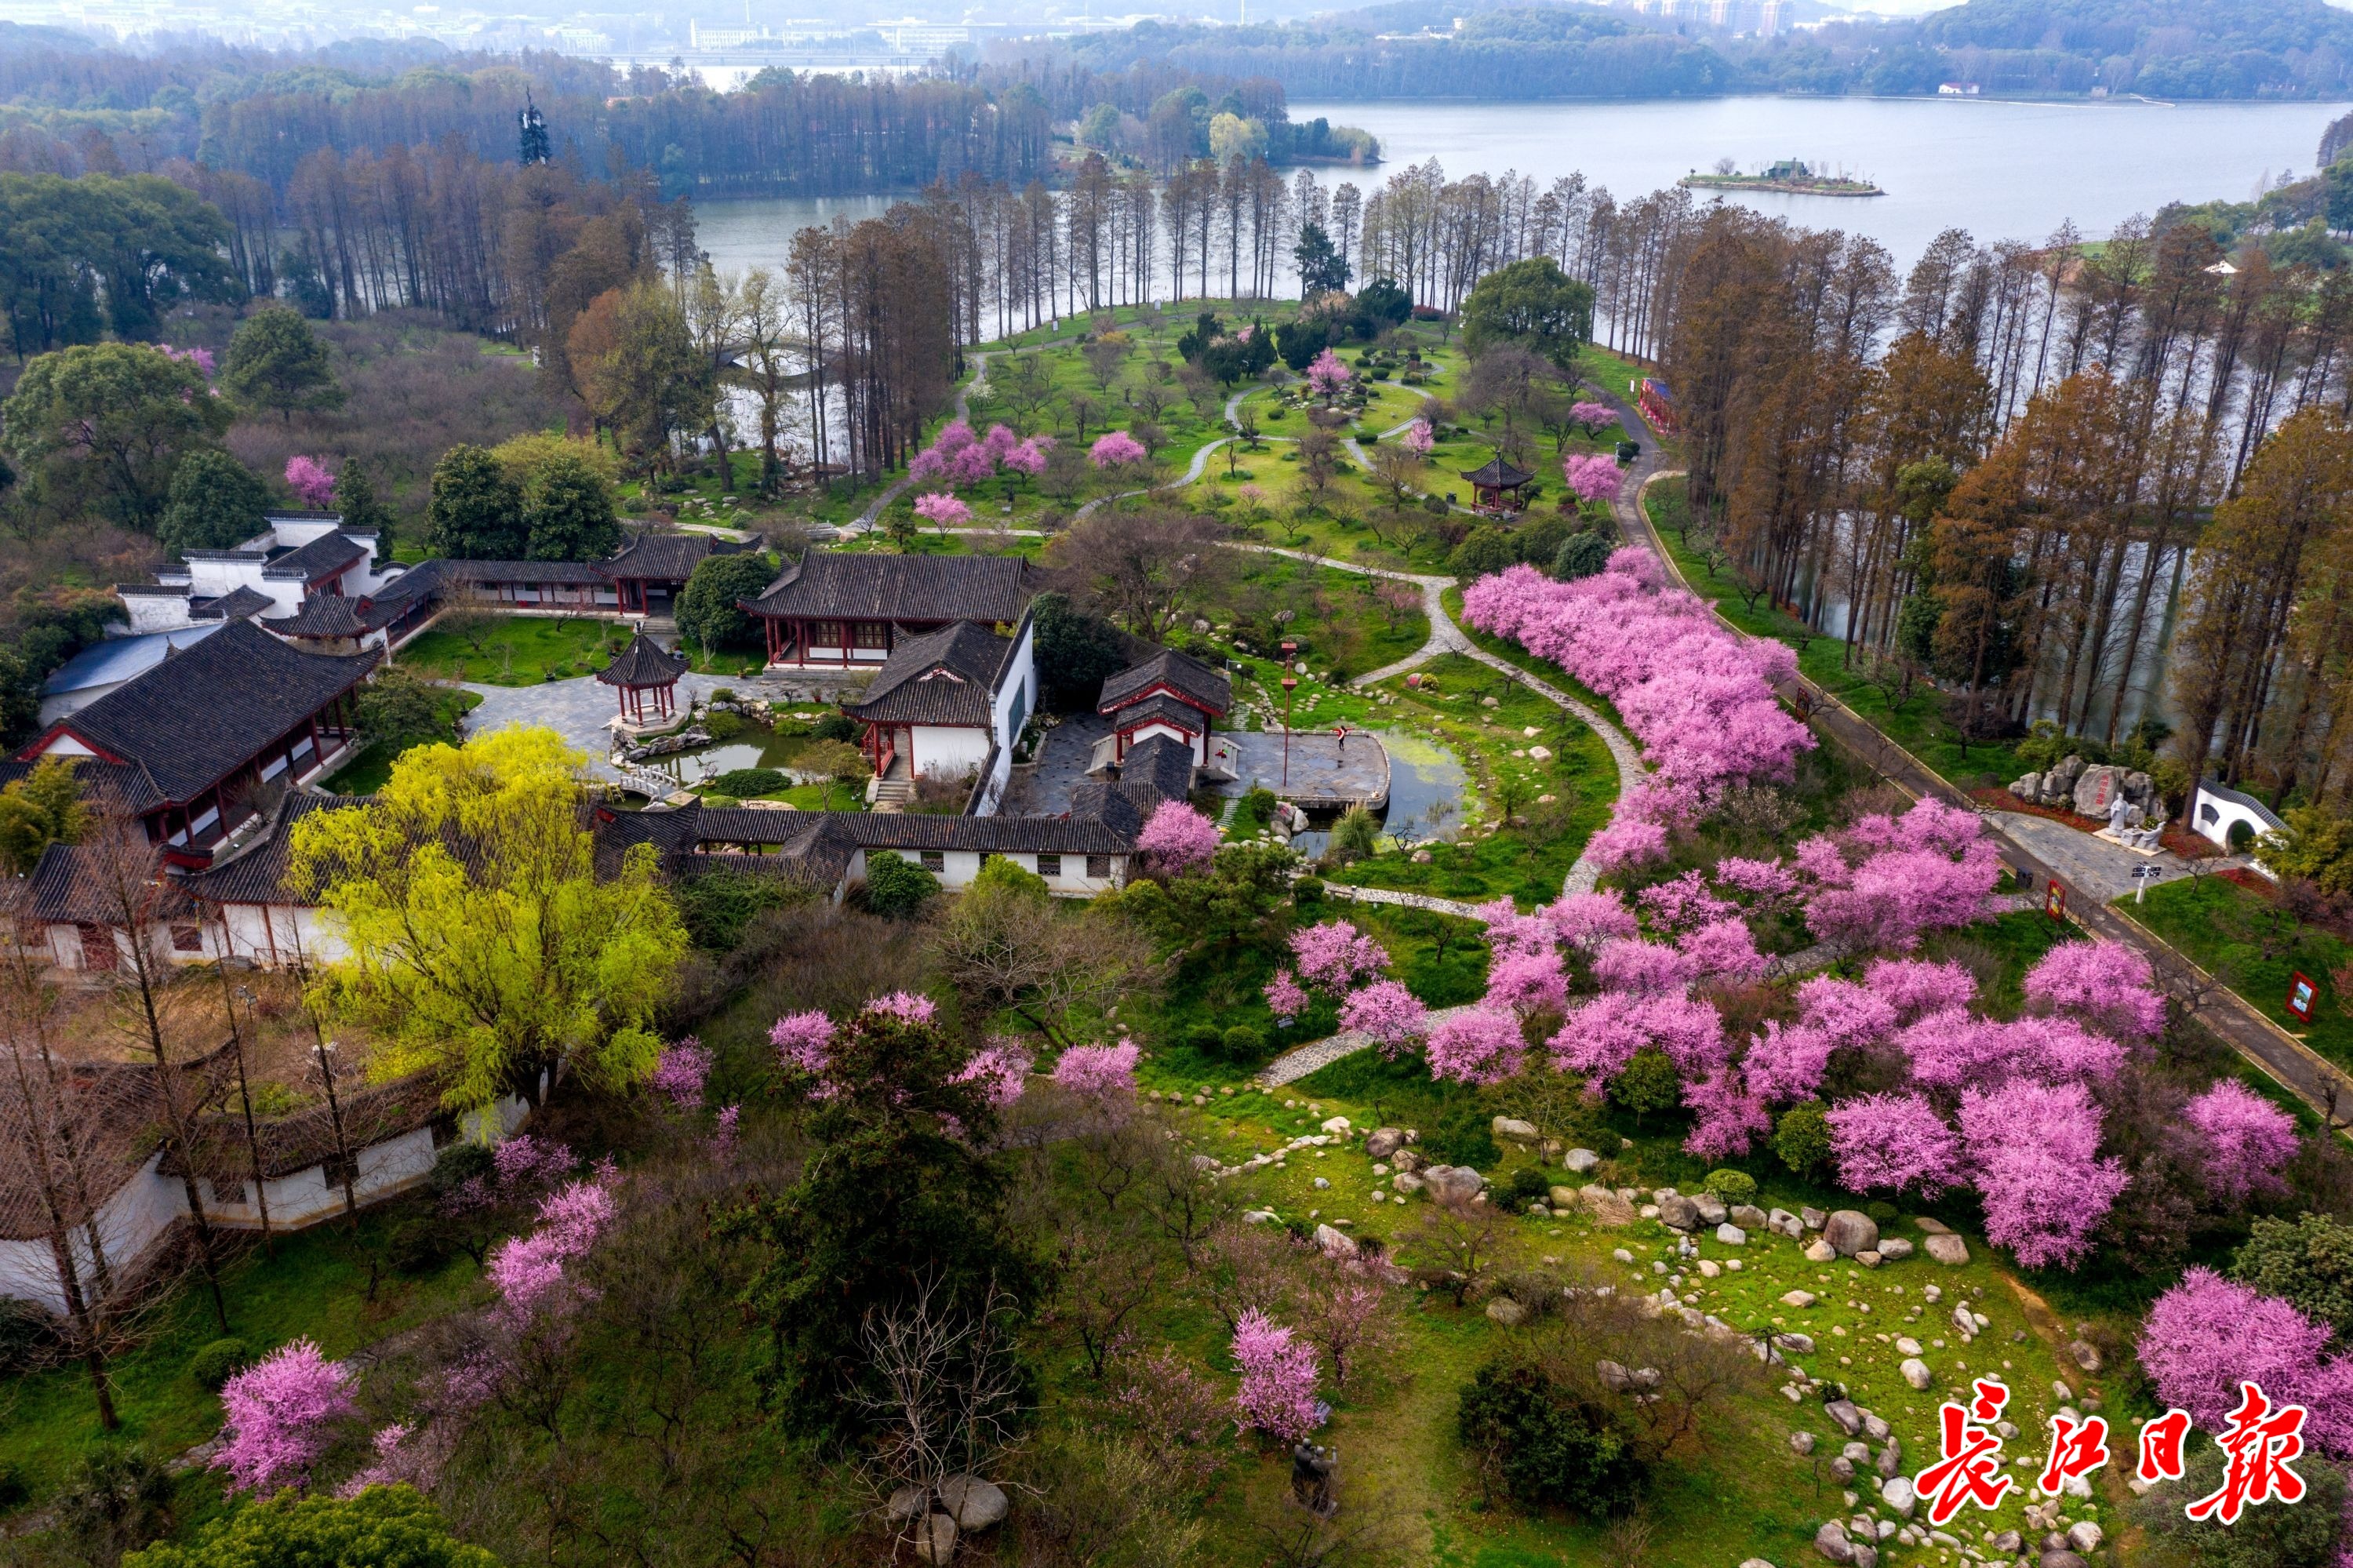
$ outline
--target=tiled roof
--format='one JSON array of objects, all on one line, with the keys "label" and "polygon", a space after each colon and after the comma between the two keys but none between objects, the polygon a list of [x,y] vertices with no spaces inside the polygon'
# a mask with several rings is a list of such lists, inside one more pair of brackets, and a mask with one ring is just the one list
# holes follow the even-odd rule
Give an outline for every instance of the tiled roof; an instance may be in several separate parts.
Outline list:
[{"label": "tiled roof", "polygon": [[836,824],[850,842],[863,848],[981,850],[1003,853],[1131,853],[1134,832],[1123,836],[1099,821],[1082,817],[954,816],[916,813],[819,813],[745,809],[690,808],[670,815],[691,819],[684,828],[704,844],[782,844],[817,818]]},{"label": "tiled roof", "polygon": [[[92,1206],[100,1208],[143,1169],[155,1146],[152,1134],[161,1110],[154,1069],[150,1065],[69,1059],[59,1063],[69,1114],[49,1133],[59,1141],[69,1139]],[[21,1097],[0,1095],[0,1240],[38,1240],[50,1233],[44,1187],[29,1163]],[[208,1056],[176,1068],[193,1081],[187,1092],[191,1101],[211,1096],[224,1078],[230,1048],[227,1042]],[[69,1225],[80,1226],[90,1217],[75,1204],[79,1195],[69,1191],[75,1183],[57,1181],[57,1167],[51,1167],[51,1189],[69,1205],[65,1219]]]},{"label": "tiled roof", "polygon": [[1183,801],[1190,793],[1195,768],[1194,754],[1188,746],[1167,736],[1154,736],[1131,747],[1120,768],[1120,784],[1127,789],[1146,789],[1161,799]]},{"label": "tiled roof", "polygon": [[376,661],[373,653],[343,658],[297,651],[248,621],[237,621],[59,721],[58,727],[103,753],[141,765],[166,800],[189,802],[361,680]]},{"label": "tiled roof", "polygon": [[[38,920],[53,923],[85,923],[119,926],[124,921],[115,883],[98,846],[52,843],[46,847],[25,888],[26,911]],[[138,906],[142,920],[168,919],[195,912],[177,877],[159,875],[150,880]]]},{"label": "tiled roof", "polygon": [[[390,1083],[340,1092],[338,1107],[321,1103],[286,1116],[257,1120],[254,1131],[264,1178],[277,1179],[316,1165],[339,1152],[334,1111],[341,1111],[343,1148],[356,1151],[428,1125],[442,1113],[440,1091],[431,1075],[419,1075]],[[214,1113],[196,1118],[192,1152],[195,1173],[218,1181],[242,1181],[251,1176],[254,1162],[241,1114]],[[166,1176],[178,1177],[184,1170],[174,1150],[167,1151],[158,1169]]]},{"label": "tiled roof", "polygon": [[653,534],[641,532],[627,542],[616,555],[602,565],[608,577],[685,582],[698,564],[709,556],[735,553],[747,548],[702,533]]},{"label": "tiled roof", "polygon": [[192,620],[226,621],[248,619],[277,608],[278,601],[248,586],[240,585],[228,594],[209,599],[190,599],[188,614]]},{"label": "tiled roof", "polygon": [[481,560],[438,558],[432,562],[443,578],[450,582],[606,585],[610,580],[604,566],[599,563],[560,561]]},{"label": "tiled roof", "polygon": [[372,595],[356,597],[325,594],[309,594],[295,616],[269,621],[269,630],[277,635],[295,637],[354,637],[385,628],[410,611],[418,599],[429,598],[442,587],[438,563],[424,563],[398,576]]},{"label": "tiled roof", "polygon": [[1018,556],[950,556],[842,554],[811,550],[799,562],[789,565],[760,597],[744,603],[752,613],[771,617],[881,620],[930,622],[963,620],[986,623],[1018,621],[1038,588],[1027,562]]},{"label": "tiled roof", "polygon": [[685,655],[665,651],[640,629],[628,646],[594,676],[598,682],[614,686],[638,688],[672,685],[691,665]]},{"label": "tiled roof", "polygon": [[1165,693],[1156,693],[1150,696],[1121,707],[1110,716],[1119,729],[1125,730],[1157,721],[1176,726],[1189,734],[1201,734],[1208,728],[1208,721],[1200,709]]},{"label": "tiled roof", "polygon": [[369,805],[371,797],[336,796],[298,789],[284,796],[273,810],[270,821],[238,852],[182,879],[190,896],[207,904],[281,904],[299,902],[285,883],[290,854],[290,830],[293,823],[315,811]]},{"label": "tiled roof", "polygon": [[338,532],[328,532],[309,543],[278,555],[264,568],[262,576],[269,579],[311,581],[345,568],[368,553],[367,546]]},{"label": "tiled roof", "polygon": [[900,641],[870,685],[863,702],[842,704],[845,714],[872,722],[987,727],[992,726],[992,700],[1013,643],[968,620]]},{"label": "tiled roof", "polygon": [[[84,805],[98,813],[137,814],[163,802],[163,797],[144,770],[135,765],[114,764],[94,757],[68,757],[60,759],[73,765]],[[12,756],[0,758],[0,788],[31,775],[39,759],[26,760]]]},{"label": "tiled roof", "polygon": [[1227,675],[1178,651],[1165,649],[1150,658],[1104,680],[1097,711],[1107,714],[1124,703],[1134,701],[1158,685],[1165,685],[1216,715],[1225,714],[1231,706],[1230,683]]},{"label": "tiled roof", "polygon": [[1475,486],[1511,488],[1527,483],[1535,475],[1508,463],[1498,455],[1478,469],[1463,472],[1462,477]]}]

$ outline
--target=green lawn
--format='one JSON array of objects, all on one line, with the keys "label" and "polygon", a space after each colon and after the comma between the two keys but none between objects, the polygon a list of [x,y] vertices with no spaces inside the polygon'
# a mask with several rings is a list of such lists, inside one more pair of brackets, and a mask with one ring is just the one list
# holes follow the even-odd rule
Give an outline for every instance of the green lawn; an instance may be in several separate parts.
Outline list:
[{"label": "green lawn", "polygon": [[[2316,927],[2300,923],[2273,902],[2217,874],[2162,882],[2149,889],[2144,903],[2119,900],[2118,908],[2166,939],[2269,1017],[2338,1065],[2353,1070],[2353,995],[2341,994],[2332,975],[2353,960],[2353,944]],[[2284,1007],[2295,974],[2307,978],[2317,991],[2309,1024],[2296,1019]]]},{"label": "green lawn", "polygon": [[604,667],[612,654],[627,645],[632,630],[617,622],[586,618],[500,614],[474,636],[436,627],[422,633],[396,654],[398,662],[433,678],[501,685],[526,685],[591,673]]}]

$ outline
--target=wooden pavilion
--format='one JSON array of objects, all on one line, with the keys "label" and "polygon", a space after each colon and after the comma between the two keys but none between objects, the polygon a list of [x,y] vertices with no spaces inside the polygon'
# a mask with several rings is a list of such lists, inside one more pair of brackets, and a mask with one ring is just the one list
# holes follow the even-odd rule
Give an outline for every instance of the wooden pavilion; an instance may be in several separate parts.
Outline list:
[{"label": "wooden pavilion", "polygon": [[666,652],[640,630],[628,646],[595,676],[599,682],[616,687],[620,715],[629,725],[645,726],[649,697],[656,722],[673,718],[675,712],[674,687],[690,664],[683,654]]},{"label": "wooden pavilion", "polygon": [[1482,510],[1520,510],[1525,504],[1524,490],[1535,480],[1534,474],[1513,466],[1498,456],[1478,469],[1467,472],[1462,476],[1474,489],[1477,506]]}]

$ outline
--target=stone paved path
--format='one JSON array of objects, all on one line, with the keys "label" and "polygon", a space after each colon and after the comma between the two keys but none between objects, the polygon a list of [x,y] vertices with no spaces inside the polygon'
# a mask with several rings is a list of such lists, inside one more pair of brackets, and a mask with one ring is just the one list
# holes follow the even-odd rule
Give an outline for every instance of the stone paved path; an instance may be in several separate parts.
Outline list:
[{"label": "stone paved path", "polygon": [[[1277,1057],[1256,1075],[1257,1081],[1270,1088],[1290,1083],[1374,1044],[1370,1037],[1358,1031],[1345,1031],[1324,1039],[1303,1044]],[[1458,1007],[1433,1010],[1427,1015],[1432,1027],[1473,1011],[1474,1003]]]},{"label": "stone paved path", "polygon": [[2168,850],[2147,857],[2064,823],[2028,813],[1995,810],[1987,814],[1999,832],[2025,847],[2080,892],[2094,894],[2103,903],[2134,892],[2137,885],[2130,874],[2136,868],[2151,865],[2164,872],[2158,881],[2169,881],[2186,874],[2186,863]]},{"label": "stone paved path", "polygon": [[[464,717],[468,734],[481,733],[512,724],[544,726],[589,755],[589,772],[598,778],[617,781],[620,776],[607,761],[611,735],[606,725],[618,711],[615,689],[598,683],[592,675],[529,686],[499,686],[468,683],[465,688],[481,695],[483,702]],[[724,685],[744,686],[743,681],[689,673],[678,681],[678,700],[682,705]]]}]

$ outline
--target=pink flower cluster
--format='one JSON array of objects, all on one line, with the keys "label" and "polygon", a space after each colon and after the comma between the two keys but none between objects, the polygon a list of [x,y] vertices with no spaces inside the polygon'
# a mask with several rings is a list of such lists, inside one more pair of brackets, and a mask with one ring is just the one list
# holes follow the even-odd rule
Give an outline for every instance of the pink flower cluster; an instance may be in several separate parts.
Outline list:
[{"label": "pink flower cluster", "polygon": [[169,345],[158,345],[166,358],[192,365],[209,380],[216,373],[216,359],[210,350],[201,347],[179,348]]},{"label": "pink flower cluster", "polygon": [[353,1374],[343,1364],[327,1361],[312,1340],[298,1338],[228,1380],[221,1393],[225,1414],[222,1440],[210,1466],[229,1471],[231,1490],[273,1491],[283,1486],[308,1487],[310,1469],[332,1439],[335,1427],[358,1413],[348,1390]]},{"label": "pink flower cluster", "polygon": [[1590,434],[1620,422],[1616,409],[1608,404],[1590,400],[1579,400],[1572,405],[1568,413],[1569,421]]},{"label": "pink flower cluster", "polygon": [[913,513],[939,528],[950,528],[968,524],[974,516],[971,508],[965,503],[949,493],[929,493],[917,497],[913,505]]},{"label": "pink flower cluster", "polygon": [[1908,950],[1928,930],[1968,925],[1989,913],[1988,899],[2000,874],[1999,853],[1973,813],[1924,798],[1900,816],[1874,815],[1860,820],[1839,839],[1823,834],[1799,843],[1793,856],[1795,872],[1817,888],[1807,906],[1807,922],[1818,937],[1853,951],[1883,947]]},{"label": "pink flower cluster", "polygon": [[1315,394],[1327,399],[1337,394],[1353,377],[1352,371],[1331,348],[1325,347],[1311,363],[1305,374]]},{"label": "pink flower cluster", "polygon": [[1217,827],[1204,814],[1183,801],[1169,800],[1157,804],[1138,836],[1137,848],[1151,869],[1165,876],[1179,875],[1209,863],[1221,842]]},{"label": "pink flower cluster", "polygon": [[997,1039],[977,1050],[952,1081],[959,1083],[977,1083],[983,1086],[992,1108],[1002,1109],[1018,1100],[1024,1092],[1026,1079],[1033,1065],[1032,1054],[1012,1041]]},{"label": "pink flower cluster", "polygon": [[1465,618],[1482,630],[1512,638],[1613,701],[1655,771],[1621,800],[1612,823],[1595,836],[1589,850],[1606,869],[1660,858],[1665,852],[1668,830],[1702,815],[1723,787],[1735,783],[1788,778],[1799,753],[1814,745],[1810,733],[1781,709],[1773,688],[1794,673],[1794,655],[1778,642],[1744,642],[1721,626],[1694,595],[1662,588],[1656,563],[1644,552],[1628,548],[1614,554],[1604,571],[1573,582],[1556,582],[1528,566],[1516,566],[1472,584],[1464,594]]},{"label": "pink flower cluster", "polygon": [[976,436],[967,421],[955,418],[943,427],[931,445],[917,453],[909,465],[909,476],[917,481],[940,479],[955,488],[979,483],[996,475],[1000,469],[1034,476],[1043,472],[1055,440],[1051,435],[1039,435],[1024,440],[1001,423],[992,425],[985,437]]},{"label": "pink flower cluster", "polygon": [[289,459],[284,471],[285,481],[306,508],[322,511],[332,503],[336,478],[316,460],[307,455],[297,454]]},{"label": "pink flower cluster", "polygon": [[1098,438],[1090,447],[1090,458],[1095,469],[1102,470],[1143,462],[1148,455],[1143,445],[1125,430],[1113,430]]},{"label": "pink flower cluster", "polygon": [[2183,1122],[2200,1135],[2202,1162],[2209,1185],[2226,1201],[2242,1202],[2260,1192],[2277,1192],[2284,1186],[2276,1173],[2295,1153],[2297,1139],[2295,1122],[2288,1113],[2237,1080],[2222,1078],[2184,1107]]},{"label": "pink flower cluster", "polygon": [[1338,1000],[1340,1029],[1363,1032],[1393,1058],[1421,1037],[1427,1026],[1427,1008],[1400,982],[1381,978],[1390,957],[1375,938],[1358,931],[1352,922],[1341,920],[1296,929],[1289,940],[1297,969],[1281,968],[1262,990],[1270,1007],[1281,1022],[1291,1023],[1311,1004],[1310,988]]},{"label": "pink flower cluster", "polygon": [[1435,446],[1435,433],[1430,421],[1425,418],[1417,418],[1409,423],[1401,439],[1401,444],[1418,458],[1427,458]]},{"label": "pink flower cluster", "polygon": [[712,1054],[691,1035],[662,1050],[648,1086],[677,1110],[686,1111],[700,1109],[704,1103],[705,1085],[713,1062]]},{"label": "pink flower cluster", "polygon": [[1240,1315],[1230,1348],[1241,1373],[1236,1402],[1240,1430],[1257,1430],[1287,1443],[1297,1443],[1324,1424],[1326,1410],[1315,1397],[1318,1367],[1313,1347],[1295,1341],[1292,1329],[1278,1326],[1258,1308],[1251,1308]]},{"label": "pink flower cluster", "polygon": [[1598,453],[1573,455],[1563,461],[1563,474],[1568,489],[1582,503],[1596,504],[1616,500],[1622,491],[1625,473],[1612,455]]},{"label": "pink flower cluster", "polygon": [[2303,1435],[2309,1445],[2338,1460],[2353,1457],[2353,1357],[2325,1354],[2332,1331],[2329,1325],[2308,1319],[2289,1303],[2218,1276],[2204,1267],[2192,1267],[2152,1305],[2144,1320],[2137,1353],[2161,1402],[2187,1410],[2202,1431],[2219,1431],[2240,1397],[2240,1382],[2257,1381],[2275,1404],[2300,1404],[2307,1412]]},{"label": "pink flower cluster", "polygon": [[1064,1049],[1050,1074],[1055,1084],[1067,1092],[1095,1101],[1134,1094],[1134,1068],[1140,1053],[1133,1041],[1124,1040],[1113,1045],[1074,1045]]},{"label": "pink flower cluster", "polygon": [[501,1244],[488,1256],[485,1273],[501,1298],[501,1313],[511,1326],[521,1328],[546,1311],[556,1310],[575,1298],[578,1288],[567,1275],[567,1267],[590,1252],[615,1218],[617,1205],[602,1177],[573,1181],[543,1200],[538,1211],[536,1229]]}]

